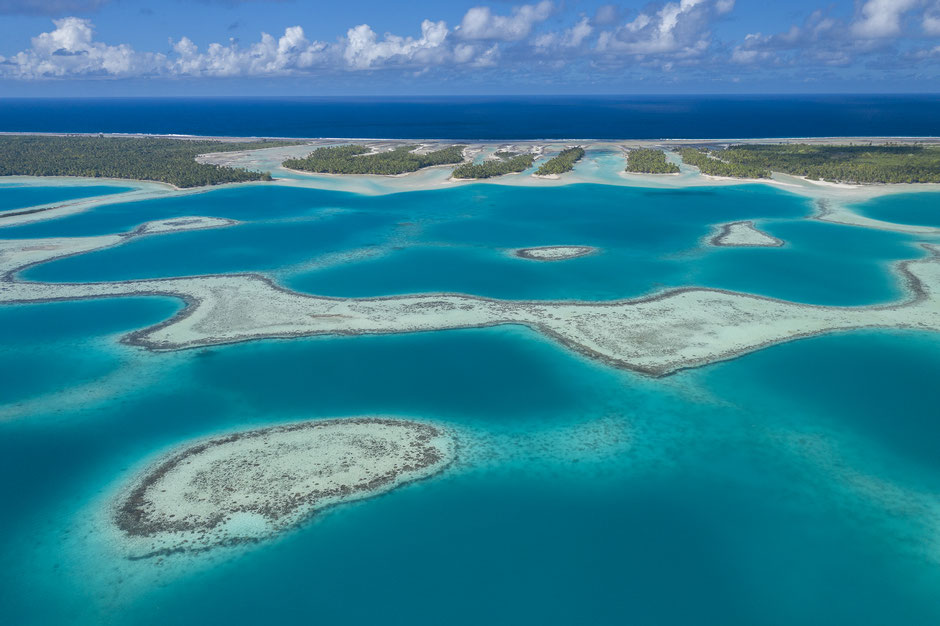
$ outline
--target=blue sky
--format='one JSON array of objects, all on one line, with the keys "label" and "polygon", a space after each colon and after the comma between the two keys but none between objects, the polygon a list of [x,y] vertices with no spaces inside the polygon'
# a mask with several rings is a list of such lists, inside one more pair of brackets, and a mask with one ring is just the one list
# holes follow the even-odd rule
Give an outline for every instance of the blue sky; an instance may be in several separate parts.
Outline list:
[{"label": "blue sky", "polygon": [[58,95],[368,95],[649,93],[940,92],[940,0],[791,0],[676,0],[668,2],[533,0],[527,3],[438,1],[179,0],[0,0],[0,96]]}]

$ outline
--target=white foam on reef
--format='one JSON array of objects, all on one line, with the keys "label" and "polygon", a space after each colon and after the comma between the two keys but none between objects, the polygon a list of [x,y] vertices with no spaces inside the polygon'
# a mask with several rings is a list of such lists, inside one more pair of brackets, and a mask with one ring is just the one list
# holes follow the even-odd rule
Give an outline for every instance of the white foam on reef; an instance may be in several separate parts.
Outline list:
[{"label": "white foam on reef", "polygon": [[738,221],[718,225],[714,230],[713,235],[707,239],[707,244],[718,247],[780,247],[784,245],[783,241],[768,234],[758,229],[752,221]]},{"label": "white foam on reef", "polygon": [[595,248],[590,246],[568,245],[560,245],[556,246],[547,246],[524,248],[512,250],[512,255],[519,258],[538,261],[555,261],[571,259],[589,255],[599,251]]},{"label": "white foam on reef", "polygon": [[245,431],[238,431],[183,444],[160,458],[133,479],[113,505],[112,520],[127,557],[135,559],[159,557],[182,552],[196,553],[260,541],[296,526],[327,507],[374,496],[440,472],[455,460],[454,438],[441,427],[418,421],[377,417],[358,417],[326,420],[310,420]]}]

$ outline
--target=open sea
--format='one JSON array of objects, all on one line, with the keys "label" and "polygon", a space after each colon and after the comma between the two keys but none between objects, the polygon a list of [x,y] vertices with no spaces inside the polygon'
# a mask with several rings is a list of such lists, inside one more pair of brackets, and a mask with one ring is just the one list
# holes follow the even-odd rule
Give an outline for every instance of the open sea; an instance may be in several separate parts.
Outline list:
[{"label": "open sea", "polygon": [[272,97],[264,98],[110,98],[102,99],[0,98],[0,132],[115,133],[184,134],[215,136],[333,137],[352,138],[535,139],[551,138],[604,139],[825,137],[840,136],[940,136],[940,94],[919,95],[676,96],[604,96],[361,98]]},{"label": "open sea", "polygon": [[[517,624],[791,626],[935,626],[940,623],[940,336],[928,332],[860,330],[795,341],[658,380],[593,362],[522,326],[395,335],[269,340],[157,354],[118,343],[122,334],[172,318],[184,304],[166,296],[127,298],[0,306],[0,623],[12,625],[304,624],[513,625]],[[733,289],[811,304],[850,306],[889,302],[905,296],[890,264],[925,254],[915,243],[940,239],[806,220],[814,209],[807,198],[758,184],[660,189],[594,184],[539,188],[484,183],[378,195],[267,185],[221,188],[197,194],[103,205],[68,217],[0,229],[1,239],[81,236],[125,232],[146,221],[190,215],[236,218],[238,226],[133,239],[119,246],[30,267],[20,280],[80,282],[257,271],[298,292],[341,297],[448,291],[509,299],[618,299],[686,285]],[[455,427],[472,439],[457,469],[379,497],[331,509],[291,532],[237,554],[186,563],[106,559],[93,519],[143,462],[175,445],[210,434],[294,420],[364,414],[419,417]],[[632,114],[673,121],[671,135],[939,134],[938,98],[804,98],[807,126],[783,100],[753,104],[787,111],[789,122],[738,119],[713,103],[682,99],[668,115],[654,99],[638,110],[609,100],[548,103],[521,126],[512,126],[524,104],[504,104],[502,113],[440,127],[460,104],[402,103],[430,111],[409,124],[373,103],[349,108],[316,101],[249,101],[220,105],[218,116],[196,115],[207,101],[175,101],[161,110],[145,102],[71,103],[67,117],[48,113],[62,102],[0,101],[0,128],[10,130],[417,137],[550,136],[666,136],[666,123],[643,126]],[[124,190],[116,183],[86,186],[4,183],[0,178],[0,211]],[[878,198],[852,207],[867,216],[915,224],[938,224],[939,195],[927,192]],[[701,244],[716,224],[745,218],[788,244],[781,248],[714,248]],[[506,249],[553,244],[596,245],[599,255],[543,264],[512,258]],[[571,123],[552,122],[551,107],[571,107]],[[242,107],[263,107],[248,128]]]}]

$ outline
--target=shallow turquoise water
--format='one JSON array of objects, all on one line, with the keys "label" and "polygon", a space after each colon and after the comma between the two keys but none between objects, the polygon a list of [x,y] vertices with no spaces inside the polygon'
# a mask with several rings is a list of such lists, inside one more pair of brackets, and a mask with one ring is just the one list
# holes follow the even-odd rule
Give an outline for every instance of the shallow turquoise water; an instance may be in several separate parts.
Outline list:
[{"label": "shallow turquoise water", "polygon": [[[166,297],[0,307],[0,498],[15,505],[0,520],[0,563],[0,607],[5,624],[385,623],[390,624],[812,624],[931,625],[940,622],[936,591],[940,583],[938,435],[940,336],[913,332],[853,332],[797,341],[663,379],[651,379],[591,362],[524,328],[515,326],[406,335],[278,340],[156,354],[117,344],[121,334],[169,318],[181,305]],[[144,238],[113,249],[32,268],[28,277],[73,280],[262,269],[299,288],[360,295],[429,289],[524,297],[609,297],[689,282],[827,302],[876,301],[899,295],[885,263],[920,255],[909,236],[804,221],[806,204],[782,193],[731,189],[726,196],[645,193],[587,186],[528,199],[528,190],[476,187],[374,198],[342,194],[300,194],[218,202],[208,193],[201,211],[196,196],[105,214],[118,231],[167,211],[244,219],[243,227]],[[372,413],[437,419],[463,432],[465,462],[447,475],[326,513],[299,530],[233,558],[179,573],[151,561],[104,560],[88,524],[104,497],[152,455],[189,439],[236,428],[306,418]],[[789,243],[780,250],[709,250],[697,245],[713,223],[747,217]],[[506,247],[582,242],[605,247],[602,255],[558,263],[530,263],[505,256]],[[329,265],[330,254],[366,247],[385,255]],[[563,208],[580,196],[579,213],[567,218]]]},{"label": "shallow turquoise water", "polygon": [[929,193],[912,193],[910,194],[894,194],[883,196],[851,207],[862,215],[876,219],[905,224],[940,227],[940,199]]},{"label": "shallow turquoise water", "polygon": [[193,215],[221,217],[247,221],[309,215],[319,209],[337,207],[339,201],[357,196],[325,191],[252,185],[241,188],[223,188],[187,195],[132,202],[109,204],[59,219],[0,229],[3,238],[19,238],[97,235],[131,231],[145,221]]},{"label": "shallow turquoise water", "polygon": [[[742,291],[815,304],[853,305],[894,300],[901,295],[886,263],[923,254],[911,246],[911,236],[831,225],[799,219],[810,211],[804,199],[757,185],[715,189],[655,190],[583,184],[547,190],[472,184],[448,190],[402,193],[376,197],[301,189],[248,187],[243,198],[226,189],[177,198],[106,206],[82,215],[12,230],[32,236],[62,234],[74,226],[81,235],[129,229],[144,221],[182,215],[209,215],[244,220],[237,227],[163,235],[135,240],[125,245],[41,265],[23,272],[24,279],[58,282],[121,280],[193,274],[257,271],[271,273],[293,290],[320,295],[352,297],[445,291],[455,291],[500,298],[613,299],[638,296],[666,287],[697,285]],[[701,249],[700,243],[717,223],[746,218],[765,218],[760,225],[788,242],[783,249]],[[592,245],[602,250],[599,254],[562,263],[535,263],[511,257],[512,248],[556,244]],[[336,256],[352,249],[356,253],[338,262]]]},{"label": "shallow turquoise water", "polygon": [[0,182],[0,212],[8,211],[59,202],[124,192],[131,188],[115,186],[82,186],[72,187],[64,186],[58,187],[29,186]]}]

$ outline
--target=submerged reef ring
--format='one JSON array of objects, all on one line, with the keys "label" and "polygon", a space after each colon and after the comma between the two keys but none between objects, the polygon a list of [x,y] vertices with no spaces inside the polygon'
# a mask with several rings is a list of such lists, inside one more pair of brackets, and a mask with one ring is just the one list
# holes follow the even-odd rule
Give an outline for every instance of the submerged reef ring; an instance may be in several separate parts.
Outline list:
[{"label": "submerged reef ring", "polygon": [[194,442],[173,451],[136,478],[113,506],[113,523],[128,546],[132,560],[181,552],[200,552],[220,547],[261,541],[298,524],[324,508],[385,493],[405,483],[435,475],[454,461],[454,439],[443,429],[424,422],[380,417],[360,417],[324,420],[312,420],[233,433]]},{"label": "submerged reef ring", "polygon": [[732,222],[718,225],[713,234],[707,241],[709,245],[719,247],[782,247],[785,242],[762,231],[755,226],[753,220]]},{"label": "submerged reef ring", "polygon": [[568,245],[561,245],[557,246],[547,246],[513,249],[512,254],[517,257],[530,260],[543,261],[550,261],[567,260],[589,255],[599,251],[595,248],[590,246]]}]

